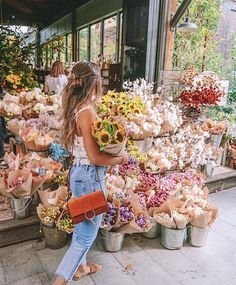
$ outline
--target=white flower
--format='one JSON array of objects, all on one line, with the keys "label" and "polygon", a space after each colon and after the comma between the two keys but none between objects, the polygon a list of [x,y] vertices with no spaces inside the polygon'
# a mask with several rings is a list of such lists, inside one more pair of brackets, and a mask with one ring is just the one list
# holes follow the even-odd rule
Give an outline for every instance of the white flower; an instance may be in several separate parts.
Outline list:
[{"label": "white flower", "polygon": [[8,103],[10,104],[5,104],[4,107],[5,111],[8,113],[16,115],[20,115],[22,111],[21,107],[18,105],[14,103]]}]

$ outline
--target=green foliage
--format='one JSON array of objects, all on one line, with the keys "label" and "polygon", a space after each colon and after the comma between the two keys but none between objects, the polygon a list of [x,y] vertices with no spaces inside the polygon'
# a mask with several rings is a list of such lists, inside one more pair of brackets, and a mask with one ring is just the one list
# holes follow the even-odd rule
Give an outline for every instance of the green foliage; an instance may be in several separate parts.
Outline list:
[{"label": "green foliage", "polygon": [[233,71],[231,75],[230,82],[230,86],[228,94],[228,100],[230,104],[235,103],[236,103],[236,71]]},{"label": "green foliage", "polygon": [[6,27],[0,27],[0,51],[1,49],[0,56],[0,82],[5,80],[6,76],[11,73],[19,75],[21,77],[25,87],[34,88],[36,83],[33,79],[32,66],[29,64],[33,61],[35,54],[35,46],[32,44],[26,44],[24,38],[20,32],[16,30],[15,32],[11,30]]},{"label": "green foliage", "polygon": [[[198,30],[193,34],[180,33],[177,29],[175,38],[174,47],[173,64],[175,68],[179,69],[183,69],[190,65],[194,65],[199,71],[208,69],[219,73],[222,68],[222,56],[218,51],[217,34],[216,30],[217,28],[220,16],[220,9],[221,1],[217,0],[196,0],[191,3],[189,8],[190,16],[191,20],[198,25]],[[183,21],[186,14],[185,15],[181,21]],[[178,2],[182,3],[182,0]]]}]

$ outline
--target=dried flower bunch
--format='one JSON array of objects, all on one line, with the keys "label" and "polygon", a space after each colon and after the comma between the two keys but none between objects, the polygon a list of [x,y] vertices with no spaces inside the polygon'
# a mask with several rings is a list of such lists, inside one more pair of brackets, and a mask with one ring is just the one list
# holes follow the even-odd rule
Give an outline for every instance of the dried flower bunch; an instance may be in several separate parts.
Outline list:
[{"label": "dried flower bunch", "polygon": [[221,98],[224,94],[222,90],[221,86],[219,82],[219,78],[213,73],[209,72],[205,72],[192,78],[191,82],[189,82],[189,86],[187,87],[181,92],[180,97],[180,101],[185,107],[190,108],[192,107],[198,110],[200,106],[205,105],[217,105]]}]

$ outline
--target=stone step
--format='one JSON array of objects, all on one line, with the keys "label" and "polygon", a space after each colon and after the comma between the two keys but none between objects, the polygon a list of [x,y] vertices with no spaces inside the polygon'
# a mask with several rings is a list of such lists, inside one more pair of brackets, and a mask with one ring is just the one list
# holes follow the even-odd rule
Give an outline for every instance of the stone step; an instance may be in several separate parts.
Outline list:
[{"label": "stone step", "polygon": [[220,191],[231,188],[236,186],[236,170],[224,166],[220,166],[215,169],[212,176],[207,178],[206,186],[208,187],[210,193],[214,193]]},{"label": "stone step", "polygon": [[34,212],[30,217],[25,219],[19,220],[10,220],[2,222],[0,222],[0,247],[7,246],[13,244],[22,242],[35,239],[39,239],[43,236],[41,232],[40,231],[40,222],[38,217],[36,213]]}]

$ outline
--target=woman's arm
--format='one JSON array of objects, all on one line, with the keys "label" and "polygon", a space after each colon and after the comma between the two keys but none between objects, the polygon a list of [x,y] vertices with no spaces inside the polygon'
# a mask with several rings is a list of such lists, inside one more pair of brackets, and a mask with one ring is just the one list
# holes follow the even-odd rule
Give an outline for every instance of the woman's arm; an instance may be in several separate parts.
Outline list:
[{"label": "woman's arm", "polygon": [[125,156],[114,157],[108,154],[104,153],[99,150],[99,147],[94,138],[92,135],[92,128],[95,121],[94,115],[93,114],[91,110],[85,110],[79,114],[77,123],[76,128],[77,126],[77,131],[80,131],[83,138],[84,146],[89,158],[89,159],[93,164],[98,165],[105,165],[105,166],[122,164],[127,162],[127,157]]}]

